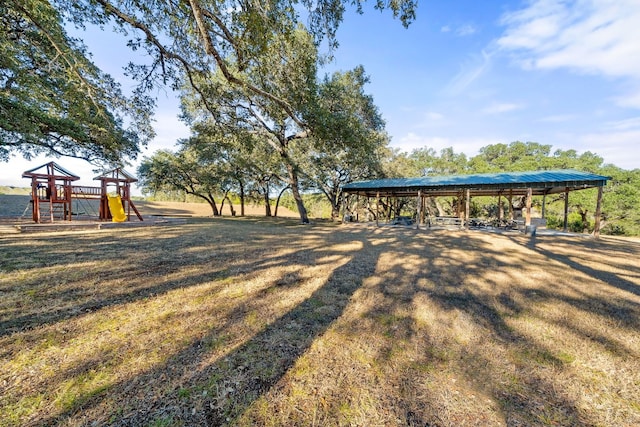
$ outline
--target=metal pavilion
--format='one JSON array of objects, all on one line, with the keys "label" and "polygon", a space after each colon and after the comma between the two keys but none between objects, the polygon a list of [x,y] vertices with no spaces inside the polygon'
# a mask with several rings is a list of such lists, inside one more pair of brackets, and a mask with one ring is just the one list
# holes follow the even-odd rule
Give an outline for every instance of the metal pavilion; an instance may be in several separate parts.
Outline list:
[{"label": "metal pavilion", "polygon": [[[595,218],[594,236],[599,236],[602,194],[609,177],[575,170],[544,170],[538,171],[459,175],[431,176],[411,178],[383,179],[354,182],[342,186],[344,194],[363,196],[367,198],[374,198],[379,202],[382,197],[417,197],[417,218],[421,218],[425,197],[456,196],[465,201],[463,210],[458,213],[462,224],[468,224],[470,199],[475,196],[490,196],[501,197],[526,196],[525,227],[531,226],[531,199],[533,195],[544,196],[551,194],[565,193],[564,219],[566,229],[570,192],[592,188],[598,188]],[[420,220],[415,225],[419,226]]]}]

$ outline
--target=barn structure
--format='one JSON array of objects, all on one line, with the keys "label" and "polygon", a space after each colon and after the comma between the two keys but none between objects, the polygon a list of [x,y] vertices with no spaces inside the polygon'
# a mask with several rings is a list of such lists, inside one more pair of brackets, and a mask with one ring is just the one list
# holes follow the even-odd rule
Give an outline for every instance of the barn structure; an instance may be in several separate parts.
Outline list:
[{"label": "barn structure", "polygon": [[532,196],[543,196],[542,217],[545,218],[545,207],[546,195],[564,193],[564,226],[566,231],[570,192],[592,188],[598,188],[596,206],[594,235],[599,236],[602,196],[604,187],[610,178],[605,176],[574,170],[544,170],[538,171],[461,175],[430,176],[411,178],[384,179],[354,182],[345,185],[341,188],[346,195],[355,195],[376,200],[375,206],[376,212],[382,198],[417,197],[416,227],[419,227],[423,213],[424,202],[426,197],[453,196],[463,200],[457,213],[458,224],[464,227],[469,227],[469,210],[471,198],[475,196],[486,196],[503,197],[526,196],[526,201],[523,217],[525,229],[531,228],[531,214]]}]

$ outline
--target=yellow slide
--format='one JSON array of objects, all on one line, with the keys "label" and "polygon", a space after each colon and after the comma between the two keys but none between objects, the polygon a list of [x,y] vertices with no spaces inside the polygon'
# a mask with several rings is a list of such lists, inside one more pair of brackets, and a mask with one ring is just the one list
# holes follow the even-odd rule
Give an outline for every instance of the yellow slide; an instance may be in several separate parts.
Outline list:
[{"label": "yellow slide", "polygon": [[110,196],[112,195],[107,195],[108,199],[109,208],[112,218],[112,222],[123,222],[126,220],[126,216],[120,195]]}]

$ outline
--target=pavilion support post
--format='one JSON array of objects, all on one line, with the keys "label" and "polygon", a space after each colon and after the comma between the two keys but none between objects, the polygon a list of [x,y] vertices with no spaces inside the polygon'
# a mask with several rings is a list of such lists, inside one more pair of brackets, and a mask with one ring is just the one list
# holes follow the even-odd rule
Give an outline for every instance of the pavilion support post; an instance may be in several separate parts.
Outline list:
[{"label": "pavilion support post", "polygon": [[465,216],[463,220],[463,226],[467,229],[469,228],[470,206],[470,189],[466,189],[465,206]]},{"label": "pavilion support post", "polygon": [[547,194],[546,192],[543,196],[542,207],[542,211],[541,213],[542,219],[546,219],[546,198]]},{"label": "pavilion support post", "polygon": [[527,190],[526,199],[526,208],[525,225],[525,229],[531,225],[531,217],[532,195],[532,188],[528,188]]},{"label": "pavilion support post", "polygon": [[509,206],[509,217],[512,221],[516,218],[514,218],[513,199],[513,189],[509,190],[509,197],[508,202]]},{"label": "pavilion support post", "polygon": [[566,232],[568,231],[568,217],[569,197],[569,187],[565,188],[564,207],[564,216],[563,227],[563,231]]},{"label": "pavilion support post", "polygon": [[370,203],[370,198],[371,197],[367,196],[367,204],[366,202],[367,209],[365,219],[366,222],[369,222],[369,216],[372,211],[371,202]]},{"label": "pavilion support post", "polygon": [[502,204],[502,197],[501,199],[502,194],[500,193],[498,196],[498,216],[499,224],[502,224],[502,222],[504,218],[504,212]]},{"label": "pavilion support post", "polygon": [[379,225],[379,221],[378,216],[379,218],[379,213],[380,195],[378,191],[376,194],[376,204],[375,217],[376,227],[380,226]]},{"label": "pavilion support post", "polygon": [[358,209],[359,203],[359,194],[356,194],[356,222],[360,221],[359,220],[359,213]]},{"label": "pavilion support post", "polygon": [[602,186],[598,187],[598,188],[596,208],[595,215],[594,234],[594,238],[598,239],[600,234],[601,216],[601,208],[603,193],[603,188]]},{"label": "pavilion support post", "polygon": [[422,220],[423,202],[423,198],[421,190],[418,190],[417,203],[416,224],[416,229],[419,229],[421,218]]},{"label": "pavilion support post", "polygon": [[390,203],[390,199],[389,196],[387,196],[386,201],[386,219],[387,223],[389,223],[391,219],[392,208]]}]

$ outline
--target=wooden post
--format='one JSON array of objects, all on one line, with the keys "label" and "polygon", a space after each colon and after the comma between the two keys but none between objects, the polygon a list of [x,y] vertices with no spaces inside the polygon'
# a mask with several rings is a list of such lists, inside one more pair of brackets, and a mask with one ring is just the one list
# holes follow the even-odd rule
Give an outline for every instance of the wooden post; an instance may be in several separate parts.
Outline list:
[{"label": "wooden post", "polygon": [[470,189],[466,189],[465,206],[465,216],[463,220],[463,225],[467,230],[469,227],[470,205]]},{"label": "wooden post", "polygon": [[564,220],[563,231],[566,232],[568,231],[568,217],[569,197],[569,189],[567,186],[565,189],[565,193],[564,214]]},{"label": "wooden post", "polygon": [[541,212],[542,218],[542,219],[546,219],[546,198],[547,194],[545,191],[545,194],[543,195],[542,210],[542,214]]},{"label": "wooden post", "polygon": [[527,227],[531,225],[531,216],[532,196],[532,188],[528,188],[527,190],[526,201],[526,212],[525,223],[525,227]]},{"label": "wooden post", "polygon": [[417,203],[416,224],[416,228],[418,231],[420,223],[422,214],[422,194],[421,190],[418,190]]},{"label": "wooden post", "polygon": [[379,218],[379,207],[380,197],[379,190],[376,194],[376,208],[375,215],[376,227],[380,226],[379,225],[378,216]]},{"label": "wooden post", "polygon": [[370,198],[367,194],[367,204],[366,202],[367,210],[364,212],[366,213],[365,218],[365,222],[368,222],[369,214],[372,210],[370,200]]},{"label": "wooden post", "polygon": [[501,192],[498,196],[498,214],[499,224],[502,225],[502,222],[504,218],[504,213],[502,205],[501,194]]},{"label": "wooden post", "polygon": [[601,205],[603,194],[603,186],[599,186],[601,187],[598,187],[597,200],[595,215],[594,234],[594,238],[598,239],[600,234],[601,211]]},{"label": "wooden post", "polygon": [[36,179],[32,177],[32,217],[35,223],[40,223],[40,208],[38,192],[38,184]]},{"label": "wooden post", "polygon": [[510,189],[509,194],[509,217],[512,222],[515,218],[514,217],[513,202],[512,204],[513,195],[513,191],[514,190]]}]

